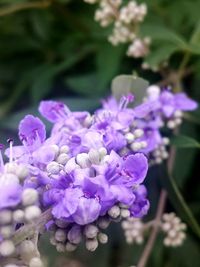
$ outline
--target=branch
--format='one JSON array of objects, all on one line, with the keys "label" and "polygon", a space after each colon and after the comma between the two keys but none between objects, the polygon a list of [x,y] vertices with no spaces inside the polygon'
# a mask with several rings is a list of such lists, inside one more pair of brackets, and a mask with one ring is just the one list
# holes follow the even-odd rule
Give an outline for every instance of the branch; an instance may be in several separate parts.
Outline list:
[{"label": "branch", "polygon": [[145,267],[146,264],[153,248],[159,229],[160,223],[164,210],[167,197],[167,192],[164,190],[162,190],[160,195],[158,208],[157,209],[156,215],[153,227],[152,226],[152,231],[149,238],[144,250],[142,254],[138,264],[137,267]]},{"label": "branch", "polygon": [[17,245],[26,239],[34,236],[35,232],[39,232],[44,229],[45,224],[49,222],[52,218],[52,216],[51,209],[49,209],[43,213],[42,214],[36,221],[28,225],[26,225],[18,229],[13,236],[12,241],[13,239],[14,244]]},{"label": "branch", "polygon": [[46,8],[51,4],[51,0],[43,0],[41,1],[29,2],[14,4],[4,7],[0,8],[0,16],[3,16],[11,14],[22,10],[36,8],[41,9]]}]

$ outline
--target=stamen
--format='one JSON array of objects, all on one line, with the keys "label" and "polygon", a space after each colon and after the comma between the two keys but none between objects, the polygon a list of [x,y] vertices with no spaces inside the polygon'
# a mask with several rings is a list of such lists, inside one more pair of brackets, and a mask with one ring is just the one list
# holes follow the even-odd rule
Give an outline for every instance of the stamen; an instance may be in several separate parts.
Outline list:
[{"label": "stamen", "polygon": [[10,151],[9,162],[12,163],[13,161],[13,143],[14,143],[13,139],[10,139],[10,138],[6,141],[9,143],[10,147]]},{"label": "stamen", "polygon": [[2,144],[0,144],[0,171],[2,171],[4,167],[4,163],[2,153],[1,151],[4,149],[4,145]]},{"label": "stamen", "polygon": [[128,104],[132,102],[133,102],[134,98],[133,94],[130,93],[125,96],[122,96],[119,103],[119,109],[121,110],[127,108]]}]

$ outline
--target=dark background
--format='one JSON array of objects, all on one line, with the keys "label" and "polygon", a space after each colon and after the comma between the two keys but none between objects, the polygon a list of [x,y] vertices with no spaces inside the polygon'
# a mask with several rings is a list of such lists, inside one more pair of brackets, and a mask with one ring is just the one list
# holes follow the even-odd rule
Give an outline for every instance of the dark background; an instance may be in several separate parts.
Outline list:
[{"label": "dark background", "polygon": [[[157,68],[158,72],[142,69],[142,59],[126,58],[127,45],[113,47],[106,41],[112,27],[102,28],[94,21],[93,17],[96,6],[87,4],[80,0],[52,0],[46,8],[22,8],[16,12],[12,12],[11,6],[18,4],[23,7],[25,3],[35,1],[21,0],[1,0],[0,5],[0,142],[6,144],[6,140],[11,137],[15,139],[17,145],[17,125],[26,113],[38,114],[37,109],[39,101],[43,99],[61,99],[73,110],[87,110],[92,111],[99,106],[100,100],[110,94],[110,84],[115,75],[135,73],[153,83],[167,79],[170,73],[178,70],[186,51],[180,47],[180,40],[188,44],[190,56],[188,63],[189,73],[181,82],[183,88],[190,96],[199,101],[200,97],[200,33],[196,39],[196,43],[189,43],[192,32],[199,27],[200,18],[199,14],[200,6],[200,0],[160,0],[138,1],[147,3],[149,11],[146,19],[141,29],[141,35],[152,37],[151,53],[145,60],[153,69]],[[100,246],[97,251],[93,253],[87,252],[85,248],[80,248],[76,253],[68,254],[57,254],[54,248],[48,244],[48,238],[43,238],[41,246],[44,256],[49,262],[49,266],[76,267],[80,266],[91,267],[126,267],[136,264],[144,246],[130,246],[126,244],[120,225],[114,224],[109,230],[109,245]],[[200,153],[198,149],[178,149],[174,172],[174,178],[185,199],[196,218],[200,218],[199,198],[200,194],[200,173],[199,169]],[[199,240],[189,227],[187,239],[181,248],[164,248],[162,244],[162,235],[159,236],[149,262],[148,267],[200,267],[200,251]],[[146,181],[151,202],[151,209],[147,218],[153,218],[155,211],[161,186],[158,167],[153,167]],[[181,133],[192,137],[200,141],[199,131],[200,117],[199,109],[192,116],[192,120],[184,122],[181,128]],[[167,202],[167,211],[174,211],[173,203]],[[159,67],[167,61],[169,66],[164,69]]]}]

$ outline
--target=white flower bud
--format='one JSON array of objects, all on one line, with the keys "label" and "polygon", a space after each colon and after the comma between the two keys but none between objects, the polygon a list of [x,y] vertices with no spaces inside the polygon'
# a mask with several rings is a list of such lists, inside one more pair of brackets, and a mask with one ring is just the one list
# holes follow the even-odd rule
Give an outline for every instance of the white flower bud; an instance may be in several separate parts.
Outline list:
[{"label": "white flower bud", "polygon": [[148,87],[147,90],[147,95],[152,99],[157,99],[160,94],[160,88],[159,87],[155,85],[152,85]]},{"label": "white flower bud", "polygon": [[139,138],[143,136],[144,135],[144,131],[141,129],[136,129],[134,132],[134,136],[137,138]]},{"label": "white flower bud", "polygon": [[172,120],[169,120],[167,123],[167,127],[170,129],[174,129],[176,127],[176,123]]},{"label": "white flower bud", "polygon": [[164,145],[169,145],[170,141],[170,139],[166,137],[165,136],[162,140],[162,141]]},{"label": "white flower bud", "polygon": [[51,244],[55,246],[57,245],[57,240],[56,242],[55,236],[51,236],[50,239],[50,244]]},{"label": "white flower bud", "polygon": [[81,153],[76,156],[76,161],[78,165],[80,165],[81,168],[87,168],[91,165],[89,159],[89,157],[87,153]]},{"label": "white flower bud", "polygon": [[31,259],[29,263],[29,267],[43,267],[44,266],[40,258],[36,257],[35,257]]},{"label": "white flower bud", "polygon": [[17,211],[16,209],[13,213],[13,220],[17,223],[22,223],[24,219],[24,211],[19,209]]},{"label": "white flower bud", "polygon": [[125,137],[128,143],[132,143],[134,141],[135,137],[132,133],[130,133],[130,132],[126,134]]},{"label": "white flower bud", "polygon": [[16,174],[16,170],[18,166],[17,163],[13,162],[8,162],[10,163],[6,163],[4,167],[5,168],[5,172],[7,173],[11,173]]},{"label": "white flower bud", "polygon": [[59,147],[56,145],[51,145],[49,148],[50,150],[54,152],[56,158],[57,154],[58,156],[59,151]]},{"label": "white flower bud", "polygon": [[141,149],[141,144],[139,142],[135,142],[130,145],[132,146],[130,146],[133,151],[137,151]]},{"label": "white flower bud", "polygon": [[100,218],[99,218],[97,222],[98,226],[102,229],[106,229],[109,225],[110,224],[110,220],[106,218],[102,218],[104,217]]},{"label": "white flower bud", "polygon": [[41,213],[41,211],[39,207],[35,206],[28,206],[25,210],[25,218],[27,221],[31,221],[39,217]]},{"label": "white flower bud", "polygon": [[68,146],[66,145],[62,146],[61,145],[60,152],[61,153],[67,153],[65,154],[69,153],[70,150]]},{"label": "white flower bud", "polygon": [[140,141],[141,148],[146,148],[148,144],[147,143],[146,141],[142,141],[141,143]]},{"label": "white flower bud", "polygon": [[70,252],[74,252],[72,251],[76,250],[77,246],[69,242],[67,242],[66,247],[65,245],[66,251]]},{"label": "white flower bud", "polygon": [[5,256],[3,257],[7,257],[11,255],[15,252],[15,247],[12,241],[10,240],[5,240],[1,242],[0,245],[0,255]]},{"label": "white flower bud", "polygon": [[100,152],[99,154],[98,150],[92,149],[90,149],[89,154],[88,152],[89,160],[90,160],[92,164],[99,164],[100,156]]},{"label": "white flower bud", "polygon": [[16,169],[16,174],[20,180],[24,180],[29,174],[29,171],[27,167],[23,165],[18,165]]},{"label": "white flower bud", "polygon": [[55,239],[60,242],[65,242],[67,238],[66,233],[67,232],[61,229],[57,229],[59,230],[56,230],[55,235]]},{"label": "white flower bud", "polygon": [[37,256],[37,250],[33,242],[29,240],[26,240],[22,242],[19,246],[19,252],[21,257],[24,262],[29,262],[33,257]]},{"label": "white flower bud", "polygon": [[12,212],[9,210],[4,210],[0,211],[0,223],[1,225],[8,224],[12,221]]},{"label": "white flower bud", "polygon": [[54,161],[53,161],[47,165],[47,172],[51,174],[58,174],[60,171],[60,167],[58,163]]},{"label": "white flower bud", "polygon": [[38,192],[34,189],[32,188],[28,188],[24,190],[22,194],[22,204],[25,206],[31,205],[37,202],[38,198]]},{"label": "white flower bud", "polygon": [[9,237],[13,234],[12,233],[13,228],[11,226],[7,225],[8,226],[2,226],[0,229],[0,236],[4,238],[5,239],[11,238]]},{"label": "white flower bud", "polygon": [[102,147],[99,149],[100,157],[102,159],[107,155],[107,151],[106,148]]},{"label": "white flower bud", "polygon": [[19,183],[19,179],[15,174],[11,173],[4,173],[1,177],[2,184],[7,185],[5,184],[10,184],[12,180],[13,183]]},{"label": "white flower bud", "polygon": [[67,235],[68,240],[72,243],[75,244],[79,244],[81,242],[82,236],[81,229],[78,225],[74,225],[69,231]]},{"label": "white flower bud", "polygon": [[184,113],[180,110],[176,110],[174,114],[174,117],[178,118],[182,118],[183,114]]},{"label": "white flower bud", "polygon": [[89,224],[87,225],[86,225],[84,229],[84,233],[87,238],[91,238],[91,239],[96,237],[98,232],[98,229],[95,225]]},{"label": "white flower bud", "polygon": [[14,264],[8,264],[3,267],[20,267]]},{"label": "white flower bud", "polygon": [[119,207],[115,205],[116,206],[114,206],[108,210],[108,214],[110,217],[115,219],[116,218],[120,215],[120,208]]},{"label": "white flower bud", "polygon": [[61,253],[64,252],[65,252],[65,245],[62,243],[57,243],[56,246],[56,250]]},{"label": "white flower bud", "polygon": [[97,239],[87,239],[85,245],[86,243],[86,246],[87,250],[88,250],[92,252],[96,250],[98,246],[98,242]]},{"label": "white flower bud", "polygon": [[70,158],[68,154],[64,153],[62,153],[57,157],[56,161],[60,164],[64,165],[68,162],[69,158]]},{"label": "white flower bud", "polygon": [[126,218],[130,217],[130,211],[127,209],[121,209],[120,214],[121,212],[121,216],[122,218]]},{"label": "white flower bud", "polygon": [[108,236],[104,233],[99,233],[98,235],[98,239],[100,243],[105,244],[108,242]]}]

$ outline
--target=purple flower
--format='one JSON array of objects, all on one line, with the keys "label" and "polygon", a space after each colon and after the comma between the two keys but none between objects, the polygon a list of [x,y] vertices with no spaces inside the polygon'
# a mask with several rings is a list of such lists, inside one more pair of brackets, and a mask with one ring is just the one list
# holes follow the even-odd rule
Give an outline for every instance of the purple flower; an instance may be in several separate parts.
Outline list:
[{"label": "purple flower", "polygon": [[55,123],[66,118],[70,113],[70,111],[67,106],[65,106],[62,102],[52,101],[43,101],[40,103],[39,110],[39,111],[43,117],[50,121],[50,122]]},{"label": "purple flower", "polygon": [[[8,208],[17,206],[20,203],[21,199],[22,188],[19,183],[19,181],[15,179],[17,177],[13,175],[9,175],[8,177],[6,175],[2,175],[1,177],[0,175],[0,209]],[[13,177],[14,178],[10,180],[9,178],[11,178],[10,176],[13,176]]]},{"label": "purple flower", "polygon": [[130,209],[132,217],[142,217],[147,214],[150,205],[148,200],[147,197],[147,191],[145,187],[146,186],[140,185],[135,191],[135,196],[136,196],[135,200],[132,205]]},{"label": "purple flower", "polygon": [[19,127],[19,137],[22,143],[27,147],[29,151],[32,151],[40,147],[43,142],[45,141],[46,135],[45,127],[44,125],[39,118],[35,117],[31,115],[28,115],[20,122]]}]

